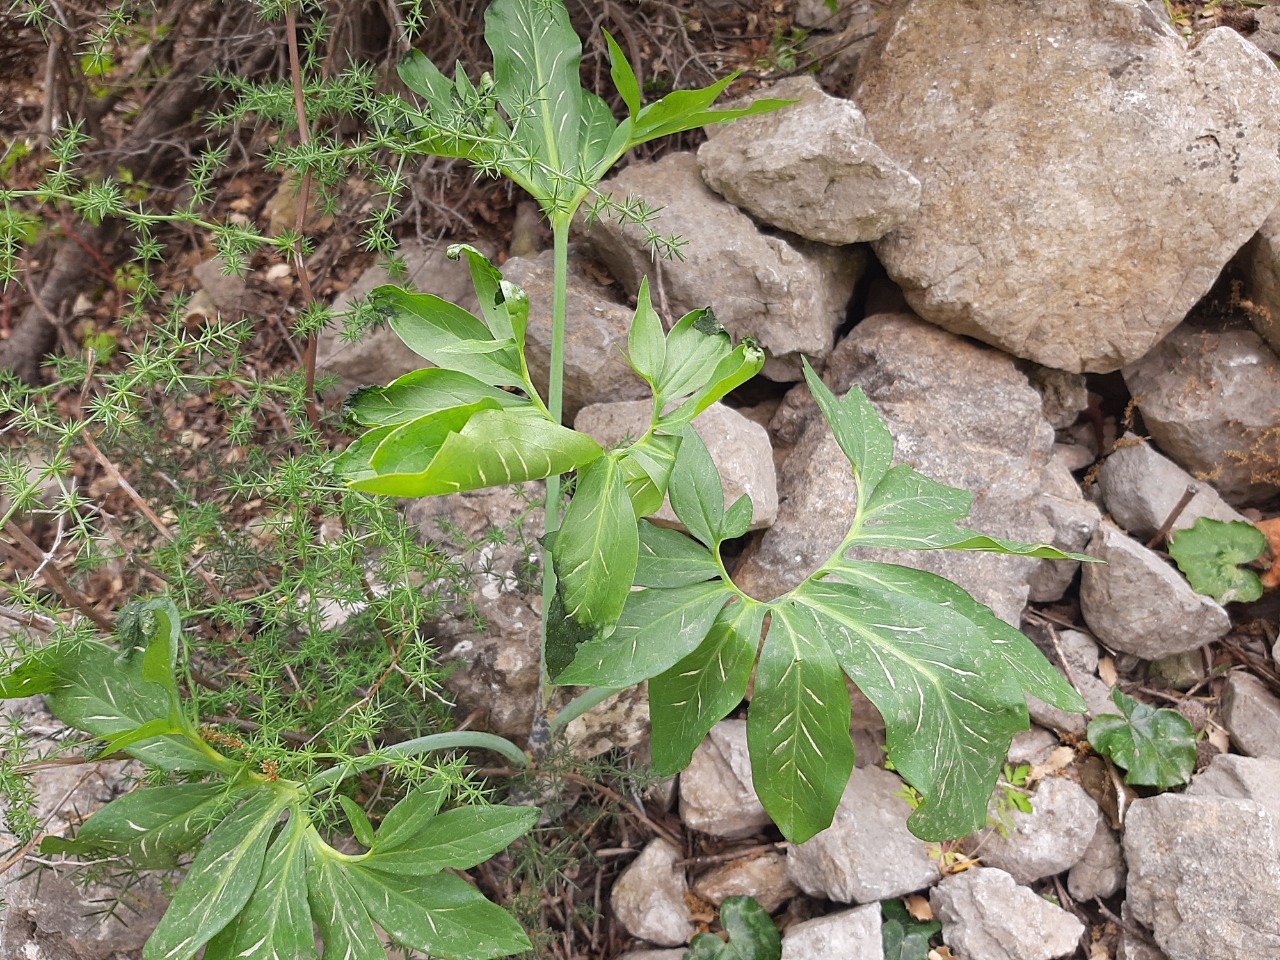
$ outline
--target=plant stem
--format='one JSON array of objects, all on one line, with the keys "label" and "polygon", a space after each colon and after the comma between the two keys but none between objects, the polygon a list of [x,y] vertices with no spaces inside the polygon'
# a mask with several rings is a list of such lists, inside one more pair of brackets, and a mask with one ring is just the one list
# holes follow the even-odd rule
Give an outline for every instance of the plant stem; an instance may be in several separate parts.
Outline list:
[{"label": "plant stem", "polygon": [[578,696],[557,713],[550,725],[552,733],[562,732],[571,722],[598,705],[619,693],[626,688],[613,688],[601,687],[590,689]]},{"label": "plant stem", "polygon": [[350,776],[381,765],[394,758],[441,750],[451,750],[469,748],[489,750],[500,755],[517,767],[526,768],[530,765],[527,756],[508,739],[492,734],[475,731],[463,731],[428,735],[399,743],[379,750],[372,754],[326,770],[307,781],[305,785],[312,794],[319,788],[342,780]]}]

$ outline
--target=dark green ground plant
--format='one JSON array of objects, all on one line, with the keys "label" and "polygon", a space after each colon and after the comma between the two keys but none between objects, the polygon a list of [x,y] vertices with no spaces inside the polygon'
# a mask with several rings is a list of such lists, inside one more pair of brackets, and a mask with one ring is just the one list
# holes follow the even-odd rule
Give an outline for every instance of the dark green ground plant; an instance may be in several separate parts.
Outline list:
[{"label": "dark green ground plant", "polygon": [[1093,719],[1086,730],[1089,744],[1125,771],[1125,783],[1166,789],[1188,783],[1195,769],[1197,754],[1194,729],[1190,721],[1176,710],[1152,707],[1127,695],[1117,687],[1112,690],[1112,700],[1120,710],[1119,714],[1104,714]]}]

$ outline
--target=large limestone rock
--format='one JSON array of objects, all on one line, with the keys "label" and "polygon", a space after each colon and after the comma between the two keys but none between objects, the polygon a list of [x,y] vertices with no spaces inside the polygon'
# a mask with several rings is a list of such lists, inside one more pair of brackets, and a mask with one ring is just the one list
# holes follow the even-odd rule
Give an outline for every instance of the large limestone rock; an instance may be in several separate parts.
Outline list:
[{"label": "large limestone rock", "polygon": [[[1043,417],[1040,397],[1006,355],[966,341],[905,313],[872,316],[858,324],[833,357],[828,386],[840,394],[859,383],[886,419],[895,440],[896,458],[934,479],[976,493],[967,526],[1000,536],[1034,542],[1052,541],[1054,533],[1039,492],[1048,486],[1058,492],[1071,484],[1047,484],[1045,472],[1063,469],[1052,462],[1053,431]],[[766,534],[758,550],[740,565],[734,579],[749,593],[759,597],[779,596],[809,574],[837,547],[849,529],[855,510],[855,486],[849,465],[826,424],[806,403],[789,405],[803,423],[798,441],[779,472],[779,519]],[[858,550],[857,556],[909,565],[953,579],[1007,621],[1017,624],[1040,560],[953,551]]]},{"label": "large limestone rock", "polygon": [[1124,380],[1137,401],[1148,431],[1164,453],[1197,477],[1210,481],[1226,501],[1237,506],[1262,501],[1280,492],[1280,357],[1251,329],[1244,327],[1199,327],[1188,323],[1179,327],[1139,361],[1124,369]]},{"label": "large limestone rock", "polygon": [[785,80],[757,95],[800,101],[781,110],[707,128],[708,138],[696,154],[705,180],[714,190],[761,221],[812,240],[839,245],[878,239],[907,220],[919,208],[920,182],[867,138],[865,117],[851,101],[829,96],[808,75]]},{"label": "large limestone rock", "polygon": [[1280,181],[1280,73],[1268,57],[1231,29],[1213,30],[1191,48],[1141,0],[992,0],[958,9],[952,0],[903,0],[895,5],[861,65],[854,99],[866,115],[876,143],[922,181],[922,209],[909,223],[876,243],[876,253],[923,318],[1041,363],[1069,371],[1112,371],[1141,357],[1208,291],[1223,267],[1273,210]]},{"label": "large limestone rock", "polygon": [[1066,777],[1057,777],[1045,781],[1031,797],[1032,812],[1012,811],[1002,829],[990,827],[980,832],[973,848],[985,865],[1003,870],[1020,883],[1026,884],[1069,870],[1082,860],[1099,827],[1099,807],[1078,783]]},{"label": "large limestone rock", "polygon": [[1280,849],[1277,845],[1277,825],[1265,808],[1254,801],[1205,796],[1162,795],[1133,802],[1126,817],[1124,847],[1129,869],[1126,899],[1135,919],[1153,930],[1155,940],[1171,960],[1238,960],[1245,957],[1280,957],[1280,915],[1274,907],[1280,897]]},{"label": "large limestone rock", "polygon": [[621,202],[633,195],[662,210],[651,227],[663,235],[676,234],[688,242],[681,250],[682,260],[654,260],[643,229],[603,217],[583,234],[585,242],[632,295],[649,275],[655,305],[661,307],[663,294],[673,321],[686,312],[709,306],[735,338],[754,337],[768,354],[763,375],[780,381],[800,380],[800,357],[823,358],[832,348],[836,329],[843,323],[854,286],[866,260],[860,250],[838,248],[760,230],[745,214],[713,192],[703,180],[693,153],[674,153],[654,163],[635,163],[600,185],[601,192]]}]

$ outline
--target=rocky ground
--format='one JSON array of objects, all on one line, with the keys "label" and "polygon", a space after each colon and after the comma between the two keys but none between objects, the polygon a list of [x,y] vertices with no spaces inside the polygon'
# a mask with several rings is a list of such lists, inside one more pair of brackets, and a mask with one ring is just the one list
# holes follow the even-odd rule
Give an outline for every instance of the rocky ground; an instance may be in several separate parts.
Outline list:
[{"label": "rocky ground", "polygon": [[[664,207],[661,229],[689,240],[685,261],[652,264],[638,234],[608,223],[578,229],[570,285],[567,410],[603,443],[628,435],[642,390],[619,355],[640,277],[656,270],[661,312],[672,317],[709,303],[734,336],[754,336],[769,352],[763,380],[714,408],[702,432],[733,496],[751,494],[758,528],[743,541],[734,580],[760,598],[780,595],[828,556],[849,526],[853,478],[798,373],[807,355],[837,392],[859,385],[889,422],[899,459],[945,483],[975,492],[971,526],[999,536],[1052,543],[1108,562],[1084,565],[979,554],[892,555],[891,559],[950,577],[1030,636],[1089,702],[1087,718],[1031,702],[1034,727],[1012,743],[1010,764],[1026,765],[1030,812],[993,809],[993,827],[957,843],[928,844],[909,834],[901,779],[882,765],[883,724],[869,703],[854,693],[858,763],[832,827],[802,845],[784,844],[754,794],[740,714],[717,725],[677,783],[636,798],[653,829],[617,856],[626,865],[604,895],[617,942],[589,957],[675,960],[727,895],[754,895],[784,926],[783,957],[883,958],[881,902],[904,899],[914,915],[942,922],[933,957],[972,960],[1240,960],[1280,955],[1280,676],[1276,596],[1225,607],[1192,590],[1164,551],[1168,536],[1203,517],[1254,522],[1276,517],[1280,481],[1280,5],[1175,21],[1163,0],[897,1],[891,8],[845,0],[833,19],[819,1],[794,5],[814,44],[845,45],[818,78],[794,76],[768,91],[801,101],[790,109],[717,128],[698,149],[630,165],[603,186]],[[536,678],[539,598],[522,586],[523,550],[503,546],[488,554],[475,599],[488,629],[441,624],[442,656],[461,662],[450,680],[461,718],[482,711],[488,730],[520,737],[529,729]],[[1114,711],[1114,686],[1150,704],[1177,708],[1200,734],[1197,774],[1186,789],[1129,788],[1083,738],[1089,717]],[[0,954],[37,960],[125,960],[136,945],[69,929],[26,880],[12,886]],[[419,501],[407,509],[428,540],[541,521],[522,496],[500,491]],[[578,757],[646,750],[647,709],[635,692],[588,714],[570,730]],[[319,364],[349,386],[387,381],[420,363],[387,332],[355,344],[324,340]],[[531,293],[530,343],[536,360],[548,352],[551,262],[534,230],[504,253],[504,273]],[[415,284],[467,306],[467,276],[432,243],[404,248]],[[242,309],[242,291],[209,283],[206,293],[220,309]],[[383,281],[375,267],[339,296],[341,306]]]}]

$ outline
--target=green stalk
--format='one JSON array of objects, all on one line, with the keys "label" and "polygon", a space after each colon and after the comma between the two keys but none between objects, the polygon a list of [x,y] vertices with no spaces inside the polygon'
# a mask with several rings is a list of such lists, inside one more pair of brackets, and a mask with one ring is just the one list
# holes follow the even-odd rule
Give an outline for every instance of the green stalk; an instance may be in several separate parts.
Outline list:
[{"label": "green stalk", "polygon": [[[564,357],[567,299],[568,247],[571,213],[557,213],[552,218],[554,261],[552,340],[549,363],[548,406],[552,419],[561,424],[563,417]],[[546,714],[550,702],[552,686],[546,673],[545,661],[546,637],[546,618],[555,594],[556,582],[554,569],[549,555],[544,559],[543,580],[543,611],[539,682],[539,714],[535,719],[535,730],[531,732],[531,746],[538,747],[547,721]],[[560,476],[546,478],[546,507],[544,513],[544,533],[551,533],[559,529],[560,521]]]},{"label": "green stalk", "polygon": [[488,750],[498,754],[516,766],[523,768],[529,765],[528,757],[510,741],[497,735],[474,731],[461,731],[428,735],[395,744],[353,761],[330,768],[313,777],[304,785],[309,792],[314,793],[320,788],[381,765],[394,758],[441,750],[451,750],[471,748]]}]

